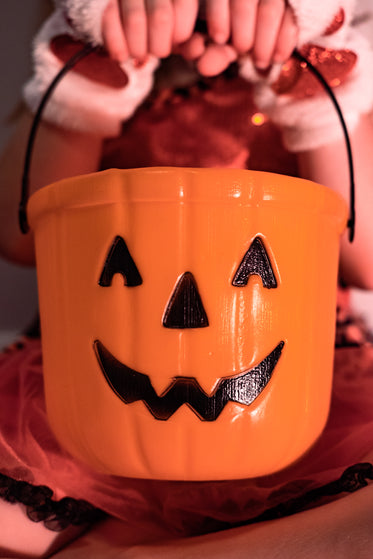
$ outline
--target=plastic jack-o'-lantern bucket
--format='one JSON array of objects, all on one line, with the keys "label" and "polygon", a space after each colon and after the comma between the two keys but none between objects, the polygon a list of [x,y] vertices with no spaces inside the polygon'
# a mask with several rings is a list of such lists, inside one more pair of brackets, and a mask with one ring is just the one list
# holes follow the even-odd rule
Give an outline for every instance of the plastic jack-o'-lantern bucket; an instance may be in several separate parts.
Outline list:
[{"label": "plastic jack-o'-lantern bucket", "polygon": [[347,209],[343,200],[327,188],[305,180],[267,173],[226,169],[151,168],[127,170],[112,170],[58,182],[32,195],[28,211],[35,237],[41,318],[46,399],[51,426],[61,443],[73,454],[100,471],[122,476],[183,480],[227,479],[260,476],[283,468],[307,451],[323,429],[328,413],[331,392],[339,239],[346,223]]}]

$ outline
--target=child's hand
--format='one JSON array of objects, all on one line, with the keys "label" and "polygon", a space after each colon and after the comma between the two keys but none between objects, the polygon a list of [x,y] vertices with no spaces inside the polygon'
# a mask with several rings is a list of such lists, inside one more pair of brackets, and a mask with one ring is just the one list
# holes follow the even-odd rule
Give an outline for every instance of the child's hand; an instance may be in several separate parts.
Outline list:
[{"label": "child's hand", "polygon": [[102,29],[105,46],[112,58],[123,61],[130,57],[141,60],[150,54],[160,58],[169,56],[174,45],[187,41],[192,35],[198,11],[198,0],[110,0],[103,16]]},{"label": "child's hand", "polygon": [[206,16],[209,35],[216,44],[225,44],[229,41],[238,54],[243,54],[251,51],[257,67],[266,68],[273,62],[283,62],[290,56],[296,42],[297,30],[292,11],[285,0],[206,0]]},{"label": "child's hand", "polygon": [[285,0],[205,0],[202,9],[206,19],[209,38],[213,41],[205,47],[201,53],[200,39],[194,35],[182,48],[183,55],[192,59],[197,52],[199,71],[205,75],[215,75],[221,72],[234,60],[240,55],[250,53],[257,68],[262,69],[268,68],[272,63],[282,63],[288,59],[296,45],[297,39],[297,27],[292,10]]},{"label": "child's hand", "polygon": [[[198,69],[202,75],[215,75],[221,72],[240,55],[250,52],[258,69],[264,69],[276,62],[285,62],[290,56],[296,44],[297,38],[297,28],[292,10],[284,0],[200,0],[121,0],[110,0],[104,13],[102,26],[104,43],[110,55],[115,59],[123,61],[130,57],[142,60],[149,54],[162,58],[168,56],[175,49],[188,59],[196,60]],[[208,36],[204,37],[199,33],[193,33],[198,11],[206,19]]]}]

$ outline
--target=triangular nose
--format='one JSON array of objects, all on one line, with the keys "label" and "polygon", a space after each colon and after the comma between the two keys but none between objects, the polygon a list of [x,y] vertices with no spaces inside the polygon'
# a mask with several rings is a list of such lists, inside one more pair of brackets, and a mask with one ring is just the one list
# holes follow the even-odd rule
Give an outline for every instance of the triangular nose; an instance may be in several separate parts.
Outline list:
[{"label": "triangular nose", "polygon": [[164,314],[163,321],[163,325],[167,328],[172,328],[179,329],[207,327],[209,325],[207,315],[200,296],[195,278],[191,272],[185,272],[180,278],[171,296]]}]

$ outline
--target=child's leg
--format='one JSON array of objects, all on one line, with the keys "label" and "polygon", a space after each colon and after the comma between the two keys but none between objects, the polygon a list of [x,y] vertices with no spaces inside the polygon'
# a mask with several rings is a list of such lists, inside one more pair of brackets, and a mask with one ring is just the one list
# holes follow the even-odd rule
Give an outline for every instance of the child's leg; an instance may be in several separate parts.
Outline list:
[{"label": "child's leg", "polygon": [[10,503],[4,500],[0,499],[0,556],[10,558],[43,558],[48,557],[62,547],[79,536],[87,527],[86,525],[82,526],[69,526],[65,529],[60,531],[54,531],[46,528],[43,522],[34,522],[27,516],[26,507],[19,503]]}]

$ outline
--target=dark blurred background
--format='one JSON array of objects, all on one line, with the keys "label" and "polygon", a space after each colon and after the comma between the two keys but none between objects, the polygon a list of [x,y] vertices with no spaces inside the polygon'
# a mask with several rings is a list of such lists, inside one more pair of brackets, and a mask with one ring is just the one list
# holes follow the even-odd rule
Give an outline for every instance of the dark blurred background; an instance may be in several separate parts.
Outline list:
[{"label": "dark blurred background", "polygon": [[[2,71],[2,78],[0,82],[0,148],[3,147],[12,130],[11,120],[19,102],[22,85],[30,74],[30,45],[34,34],[49,9],[49,4],[43,0],[1,0],[0,5],[0,59]],[[4,344],[32,320],[37,308],[37,295],[35,270],[13,265],[0,259],[0,277],[1,281],[0,298],[0,345]]]}]

